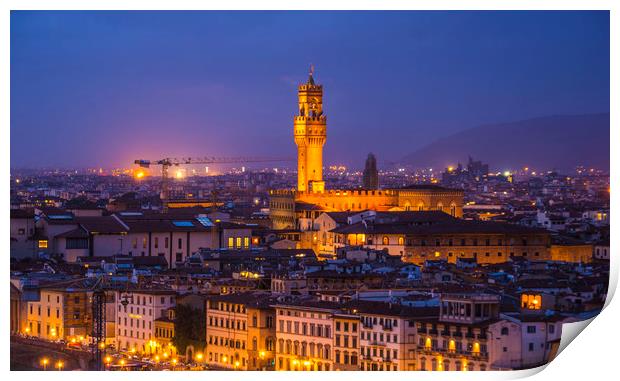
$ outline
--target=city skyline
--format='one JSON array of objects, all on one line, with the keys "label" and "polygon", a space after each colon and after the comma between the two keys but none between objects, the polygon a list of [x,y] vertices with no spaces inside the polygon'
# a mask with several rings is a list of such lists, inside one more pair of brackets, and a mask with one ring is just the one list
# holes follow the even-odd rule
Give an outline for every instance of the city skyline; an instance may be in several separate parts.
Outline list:
[{"label": "city skyline", "polygon": [[609,12],[18,12],[11,13],[10,234],[10,371],[380,371],[521,371],[546,366],[567,346],[567,324],[588,323],[604,309],[613,294],[611,267]]},{"label": "city skyline", "polygon": [[[325,146],[326,161],[361,168],[368,152],[375,152],[379,162],[398,160],[436,139],[477,125],[556,114],[609,112],[609,31],[608,12],[262,12],[258,15],[245,12],[12,12],[11,37],[11,167],[130,165],[135,158],[202,155],[269,155],[272,146],[293,157],[295,147],[290,142],[291,116],[295,114],[294,88],[306,77],[309,64],[314,63],[318,80],[325,85],[330,139]],[[299,24],[320,25],[294,36],[281,33]],[[375,136],[377,125],[390,132]],[[298,51],[298,39],[306,42]],[[36,142],[29,138],[34,134],[40,137]]]}]

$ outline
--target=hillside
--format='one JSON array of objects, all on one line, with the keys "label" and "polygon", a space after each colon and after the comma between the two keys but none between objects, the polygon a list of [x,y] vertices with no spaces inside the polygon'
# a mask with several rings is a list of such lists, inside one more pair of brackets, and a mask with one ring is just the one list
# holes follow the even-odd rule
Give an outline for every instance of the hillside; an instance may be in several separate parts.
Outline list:
[{"label": "hillside", "polygon": [[410,154],[403,158],[401,163],[420,167],[443,168],[447,165],[453,165],[458,162],[465,163],[469,155],[490,165],[491,169],[516,168],[524,166],[546,169],[554,168],[564,170],[572,169],[578,165],[592,166],[607,170],[610,164],[610,124],[609,113],[599,114],[552,116],[507,123],[481,126],[465,130],[455,134],[441,138]]}]

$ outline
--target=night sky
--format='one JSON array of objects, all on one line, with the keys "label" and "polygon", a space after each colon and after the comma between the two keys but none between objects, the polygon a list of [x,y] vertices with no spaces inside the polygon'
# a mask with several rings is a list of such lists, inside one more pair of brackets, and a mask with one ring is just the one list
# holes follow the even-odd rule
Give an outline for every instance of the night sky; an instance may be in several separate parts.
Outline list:
[{"label": "night sky", "polygon": [[11,12],[11,167],[72,166],[129,166],[135,158],[156,159],[169,156],[295,156],[291,122],[296,109],[296,85],[306,80],[310,62],[316,66],[315,80],[324,85],[328,135],[325,151],[325,165],[340,163],[361,167],[368,152],[374,151],[380,162],[399,159],[435,139],[480,124],[506,122],[548,115],[609,112],[609,12],[115,12],[53,12]]}]

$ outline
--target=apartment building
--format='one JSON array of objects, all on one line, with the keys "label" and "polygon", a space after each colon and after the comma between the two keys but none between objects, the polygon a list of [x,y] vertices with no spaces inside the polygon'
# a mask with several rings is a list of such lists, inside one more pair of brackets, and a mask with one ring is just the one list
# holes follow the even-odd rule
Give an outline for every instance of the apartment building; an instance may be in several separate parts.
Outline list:
[{"label": "apartment building", "polygon": [[156,319],[167,316],[167,311],[176,305],[176,294],[173,290],[153,289],[130,289],[125,291],[118,291],[115,300],[115,307],[117,319],[116,324],[116,347],[121,350],[146,354],[167,353],[168,349],[157,342],[155,335],[155,323]]},{"label": "apartment building", "polygon": [[430,318],[437,315],[437,308],[411,308],[399,304],[368,302],[356,302],[355,306],[361,322],[360,338],[360,349],[361,357],[360,370],[386,371],[415,370],[416,358],[415,354],[416,346],[416,321]]},{"label": "apartment building", "polygon": [[290,371],[328,371],[334,369],[334,336],[335,322],[334,315],[340,313],[339,304],[327,302],[309,302],[281,303],[274,305],[276,313],[276,334],[277,340],[275,369]]},{"label": "apartment building", "polygon": [[276,301],[270,295],[262,294],[241,293],[210,297],[206,303],[206,361],[208,365],[221,368],[241,370],[250,370],[273,369],[276,342],[275,325],[275,311],[270,305]]},{"label": "apartment building", "polygon": [[360,346],[360,319],[358,315],[347,313],[337,313],[333,315],[334,325],[334,370],[350,371],[359,370]]},{"label": "apartment building", "polygon": [[83,339],[89,334],[91,329],[89,291],[82,288],[51,287],[49,288],[40,288],[39,300],[27,302],[27,325],[25,329],[27,334],[46,340],[65,340],[73,338]]}]

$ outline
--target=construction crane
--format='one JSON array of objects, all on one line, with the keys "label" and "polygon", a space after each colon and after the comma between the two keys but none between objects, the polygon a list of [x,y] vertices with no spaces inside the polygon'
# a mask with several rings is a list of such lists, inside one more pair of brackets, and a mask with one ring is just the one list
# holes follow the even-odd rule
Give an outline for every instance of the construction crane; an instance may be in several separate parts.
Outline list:
[{"label": "construction crane", "polygon": [[167,158],[156,160],[150,160],[138,159],[133,162],[143,168],[148,168],[153,165],[161,165],[161,191],[160,196],[165,210],[167,207],[167,202],[169,199],[169,170],[170,166],[189,165],[218,164],[231,164],[252,163],[267,162],[290,161],[294,160],[290,158],[248,157],[203,157],[195,158],[189,157],[187,158]]}]

